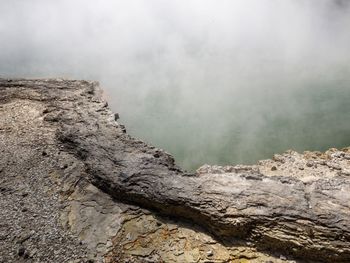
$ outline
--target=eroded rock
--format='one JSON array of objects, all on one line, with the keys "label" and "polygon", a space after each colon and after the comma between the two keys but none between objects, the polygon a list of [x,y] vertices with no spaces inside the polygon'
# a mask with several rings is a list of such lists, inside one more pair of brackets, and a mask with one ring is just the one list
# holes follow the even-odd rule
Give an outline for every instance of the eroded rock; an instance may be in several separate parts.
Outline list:
[{"label": "eroded rock", "polygon": [[[2,155],[0,162],[1,197],[0,228],[0,259],[5,262],[16,262],[26,254],[26,260],[36,262],[198,262],[285,262],[293,259],[332,262],[348,262],[350,258],[349,222],[350,218],[350,183],[346,173],[349,169],[349,149],[338,150],[332,149],[325,153],[307,152],[301,154],[291,151],[274,156],[273,160],[264,160],[253,166],[206,166],[199,168],[196,174],[189,174],[181,170],[169,154],[130,137],[123,126],[116,122],[116,117],[108,108],[101,96],[101,91],[95,82],[58,80],[0,80],[0,140]],[[21,238],[26,233],[34,233],[16,245],[15,240]]]}]

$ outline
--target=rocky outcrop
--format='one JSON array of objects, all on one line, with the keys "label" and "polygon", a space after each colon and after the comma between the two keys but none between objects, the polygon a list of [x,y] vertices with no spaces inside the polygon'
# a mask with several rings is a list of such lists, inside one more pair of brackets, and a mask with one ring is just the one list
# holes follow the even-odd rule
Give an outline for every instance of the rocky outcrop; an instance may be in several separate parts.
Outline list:
[{"label": "rocky outcrop", "polygon": [[291,151],[251,166],[203,166],[193,174],[182,171],[170,155],[131,137],[126,132],[125,127],[116,122],[116,117],[110,110],[97,83],[84,81],[52,80],[2,80],[0,82],[0,142],[2,153],[0,164],[1,195],[0,230],[0,259],[5,262],[19,261],[40,262],[82,262],[86,261],[129,262],[268,262],[290,261],[350,262],[350,172],[350,151],[332,149],[325,153],[308,152],[301,154]]}]

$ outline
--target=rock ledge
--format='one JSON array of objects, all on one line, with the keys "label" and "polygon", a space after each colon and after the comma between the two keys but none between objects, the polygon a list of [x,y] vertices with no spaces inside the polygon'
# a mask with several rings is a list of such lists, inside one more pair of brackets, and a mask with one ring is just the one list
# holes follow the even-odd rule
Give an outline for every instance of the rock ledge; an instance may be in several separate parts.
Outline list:
[{"label": "rock ledge", "polygon": [[181,170],[170,155],[131,137],[126,132],[125,127],[117,122],[116,117],[109,109],[96,82],[53,79],[32,80],[18,79],[14,80],[0,79],[0,147],[2,154],[0,162],[0,262],[234,262],[350,262],[350,149],[331,149],[325,153],[313,152],[298,153],[290,151],[252,166],[201,166],[194,175]]}]

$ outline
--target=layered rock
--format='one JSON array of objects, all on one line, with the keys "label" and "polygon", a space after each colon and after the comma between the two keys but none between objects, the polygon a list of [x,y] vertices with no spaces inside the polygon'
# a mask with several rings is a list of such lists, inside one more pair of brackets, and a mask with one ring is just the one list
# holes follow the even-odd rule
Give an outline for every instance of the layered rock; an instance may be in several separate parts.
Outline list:
[{"label": "layered rock", "polygon": [[181,170],[170,155],[129,136],[122,125],[116,122],[116,117],[110,110],[97,83],[84,81],[52,80],[2,80],[0,82],[0,141],[2,153],[0,164],[1,195],[0,230],[0,259],[5,262],[27,261],[32,262],[82,262],[86,261],[111,262],[270,262],[288,261],[350,262],[350,212],[349,149],[337,150],[333,149],[325,153],[308,152],[301,154],[290,151],[253,166],[203,166],[193,175]]}]

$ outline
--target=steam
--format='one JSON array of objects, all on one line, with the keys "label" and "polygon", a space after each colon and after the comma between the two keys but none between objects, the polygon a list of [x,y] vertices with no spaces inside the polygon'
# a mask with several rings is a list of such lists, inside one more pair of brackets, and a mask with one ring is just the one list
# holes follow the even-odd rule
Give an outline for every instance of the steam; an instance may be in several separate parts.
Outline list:
[{"label": "steam", "polygon": [[292,148],[298,150],[323,150],[330,147],[341,147],[350,145],[350,51],[350,9],[346,1],[317,0],[220,0],[176,0],[172,1],[152,0],[113,1],[67,0],[53,1],[45,0],[0,1],[0,77],[60,77],[98,80],[107,91],[112,109],[121,113],[121,119],[130,133],[168,151],[176,156],[179,164],[188,169],[193,169],[204,163],[232,164],[241,162],[252,163],[261,158],[269,158],[275,152],[279,152]]}]

